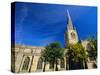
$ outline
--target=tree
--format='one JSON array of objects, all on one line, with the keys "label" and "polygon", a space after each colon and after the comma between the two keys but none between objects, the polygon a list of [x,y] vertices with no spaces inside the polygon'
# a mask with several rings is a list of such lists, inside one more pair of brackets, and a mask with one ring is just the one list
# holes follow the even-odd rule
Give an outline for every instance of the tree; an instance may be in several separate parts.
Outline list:
[{"label": "tree", "polygon": [[64,48],[63,50],[58,42],[53,42],[55,43],[52,43],[46,46],[45,49],[42,53],[43,60],[44,58],[45,60],[44,59],[45,63],[47,61],[53,65],[53,69],[54,69],[54,65],[56,65],[55,70],[56,71],[58,71],[58,66],[57,68],[58,62],[58,60],[62,58],[63,58],[64,54]]},{"label": "tree", "polygon": [[95,60],[96,62],[97,56],[97,38],[88,38],[87,40],[89,41],[88,45],[88,49],[87,52],[88,50],[88,55],[91,60]]},{"label": "tree", "polygon": [[97,68],[97,38],[96,37],[92,37],[87,39],[88,41],[89,42],[87,48],[88,46],[87,52],[88,50],[88,56],[90,61],[94,61],[93,66],[93,68]]},{"label": "tree", "polygon": [[[85,68],[85,64],[84,64],[87,60],[87,56],[84,48],[81,43],[76,43],[78,44],[72,44],[68,45],[68,51],[67,52],[69,64],[69,69],[78,69]],[[79,67],[79,65],[80,65],[80,66]]]},{"label": "tree", "polygon": [[41,59],[44,61],[43,72],[45,72],[46,63],[48,62],[48,56],[49,46],[44,47],[46,48],[41,52]]}]

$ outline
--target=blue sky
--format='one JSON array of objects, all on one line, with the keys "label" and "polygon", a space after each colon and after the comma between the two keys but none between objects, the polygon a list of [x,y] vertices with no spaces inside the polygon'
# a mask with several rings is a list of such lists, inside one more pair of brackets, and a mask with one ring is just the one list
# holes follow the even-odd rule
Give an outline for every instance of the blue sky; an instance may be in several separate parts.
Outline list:
[{"label": "blue sky", "polygon": [[64,33],[66,29],[67,19],[67,10],[69,10],[70,16],[71,16],[74,27],[77,29],[78,35],[80,39],[85,39],[90,35],[95,35],[97,31],[97,9],[96,7],[82,6],[65,5],[51,4],[32,3],[30,3],[16,2],[15,13],[15,43],[18,44],[28,45],[35,46],[44,46],[52,42],[60,42],[60,43],[64,48]]}]

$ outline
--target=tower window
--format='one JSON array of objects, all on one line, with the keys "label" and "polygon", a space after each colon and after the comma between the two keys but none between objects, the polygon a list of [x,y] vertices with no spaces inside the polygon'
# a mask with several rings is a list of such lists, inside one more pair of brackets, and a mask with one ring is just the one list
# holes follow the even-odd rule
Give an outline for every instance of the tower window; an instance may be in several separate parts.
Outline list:
[{"label": "tower window", "polygon": [[74,39],[75,39],[75,33],[73,31],[71,34],[71,38]]}]

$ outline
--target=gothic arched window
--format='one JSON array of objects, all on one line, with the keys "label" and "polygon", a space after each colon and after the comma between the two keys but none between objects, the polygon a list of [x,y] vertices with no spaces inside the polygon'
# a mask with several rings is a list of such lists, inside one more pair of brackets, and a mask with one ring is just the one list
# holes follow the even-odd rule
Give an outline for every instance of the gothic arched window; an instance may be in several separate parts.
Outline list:
[{"label": "gothic arched window", "polygon": [[29,62],[30,62],[30,58],[28,57],[26,57],[23,64],[22,70],[28,70]]},{"label": "gothic arched window", "polygon": [[42,69],[43,62],[41,58],[38,60],[37,69]]},{"label": "gothic arched window", "polygon": [[60,63],[60,67],[63,68],[65,68],[65,63],[64,59],[61,59]]}]

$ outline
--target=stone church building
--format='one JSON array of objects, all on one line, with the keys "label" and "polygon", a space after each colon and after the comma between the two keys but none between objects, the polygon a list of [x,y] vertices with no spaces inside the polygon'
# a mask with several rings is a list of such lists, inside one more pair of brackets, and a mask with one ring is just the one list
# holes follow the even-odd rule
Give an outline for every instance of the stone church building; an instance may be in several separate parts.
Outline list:
[{"label": "stone church building", "polygon": [[[44,47],[29,46],[21,45],[17,45],[17,44],[10,49],[12,49],[11,52],[12,53],[11,58],[12,56],[11,60],[12,62],[11,66],[12,72],[19,73],[37,72],[41,72],[43,71],[43,67],[44,63],[40,58],[41,54],[41,51],[45,49]],[[68,17],[67,21],[66,30],[64,34],[64,38],[65,48],[66,50],[64,51],[68,50],[66,48],[68,44],[74,44],[78,42],[79,41],[77,31],[78,30],[74,29],[70,14],[69,13],[67,10],[67,16],[68,14],[67,19]],[[66,66],[65,62],[67,61],[63,60],[61,61],[59,61],[58,65],[58,69],[61,70],[66,70],[65,66]],[[91,68],[89,69],[93,68],[93,62],[95,61],[90,61],[89,58],[87,63],[88,67],[88,69]],[[48,62],[46,65],[46,71],[51,71],[53,70],[50,64]],[[89,48],[88,47],[88,41],[84,40],[86,41],[82,41],[82,44],[85,49]]]}]

